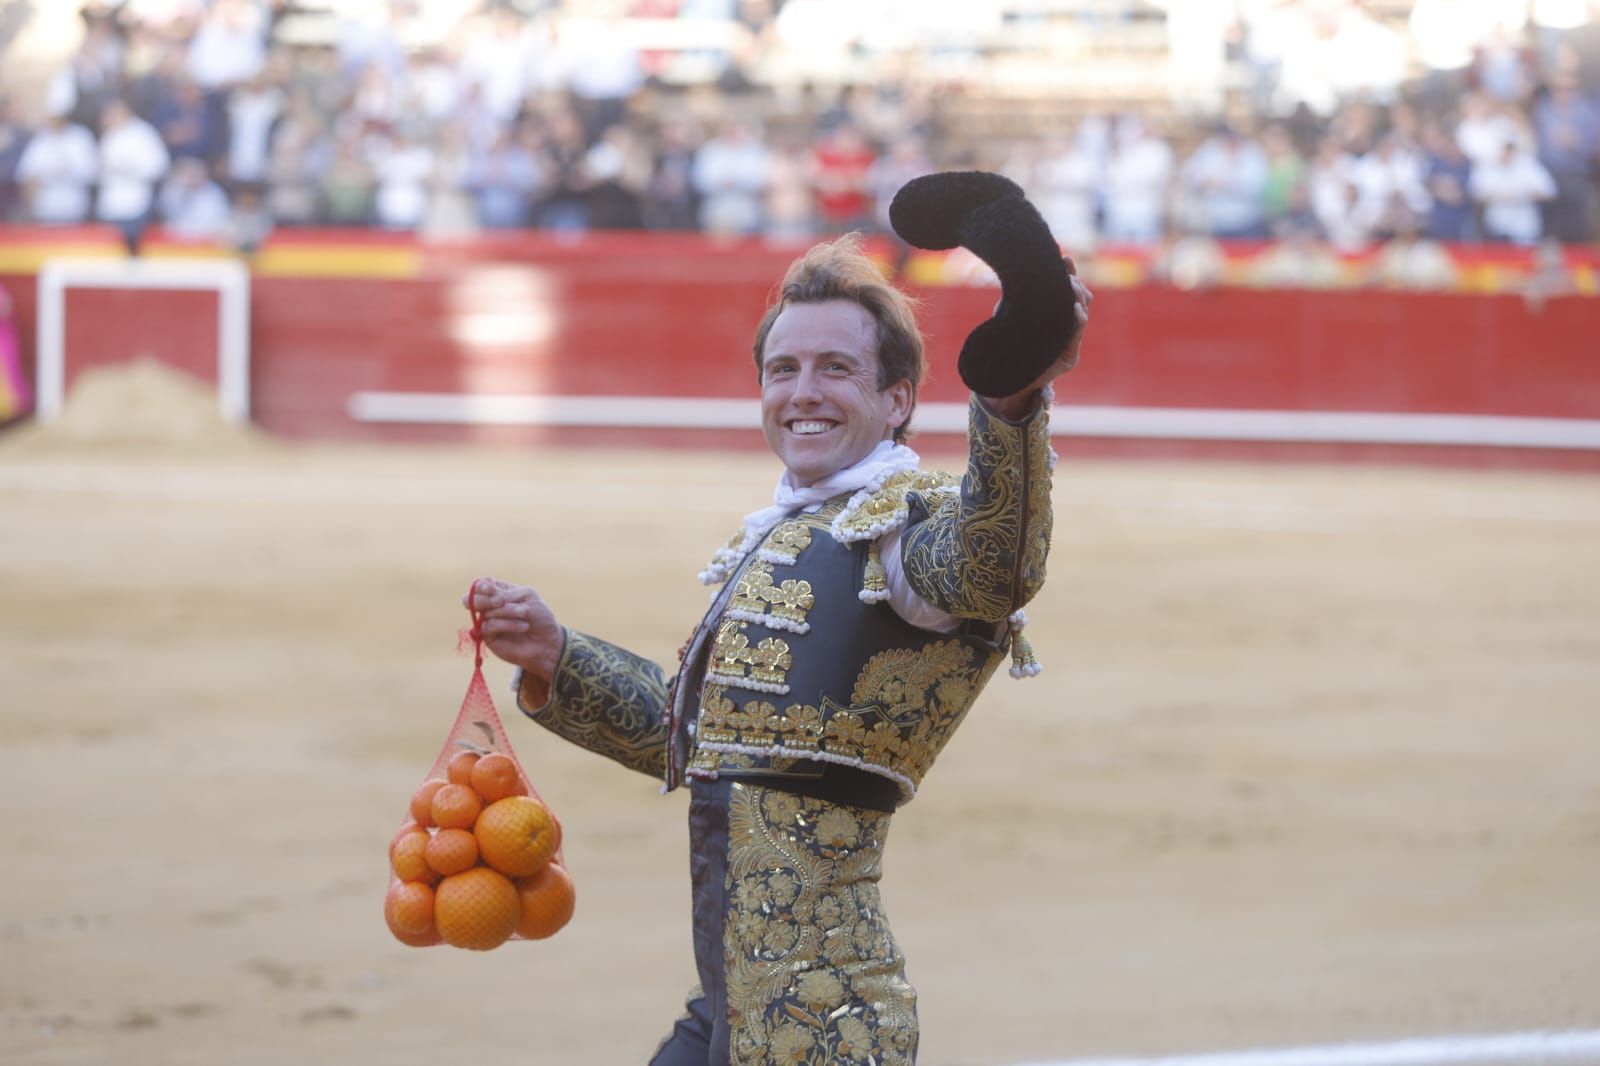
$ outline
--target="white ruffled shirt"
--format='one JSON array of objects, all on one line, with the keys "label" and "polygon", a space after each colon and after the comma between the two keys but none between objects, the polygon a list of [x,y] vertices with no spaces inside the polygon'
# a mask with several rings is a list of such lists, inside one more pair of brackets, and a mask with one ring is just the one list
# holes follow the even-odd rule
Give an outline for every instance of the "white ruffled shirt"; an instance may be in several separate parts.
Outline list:
[{"label": "white ruffled shirt", "polygon": [[[730,561],[741,559],[782,519],[797,510],[808,514],[844,492],[859,490],[894,473],[915,469],[920,465],[920,456],[910,448],[885,439],[860,461],[806,487],[797,486],[791,473],[785,471],[778,480],[772,505],[745,516],[745,540],[736,553],[730,553]],[[901,618],[914,626],[943,633],[953,632],[959,625],[959,620],[928,602],[914,591],[904,573],[900,553],[901,529],[895,529],[879,538],[879,556],[884,569],[889,604]],[[700,580],[709,583],[729,575],[704,572]]]}]

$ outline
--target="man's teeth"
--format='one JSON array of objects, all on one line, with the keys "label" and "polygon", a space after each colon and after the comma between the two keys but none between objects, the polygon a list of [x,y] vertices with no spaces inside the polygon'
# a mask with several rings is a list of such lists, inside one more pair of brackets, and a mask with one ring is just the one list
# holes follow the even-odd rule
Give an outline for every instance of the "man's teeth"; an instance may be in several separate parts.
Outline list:
[{"label": "man's teeth", "polygon": [[832,427],[832,423],[817,421],[805,421],[791,423],[791,431],[797,434],[816,434],[825,432]]}]

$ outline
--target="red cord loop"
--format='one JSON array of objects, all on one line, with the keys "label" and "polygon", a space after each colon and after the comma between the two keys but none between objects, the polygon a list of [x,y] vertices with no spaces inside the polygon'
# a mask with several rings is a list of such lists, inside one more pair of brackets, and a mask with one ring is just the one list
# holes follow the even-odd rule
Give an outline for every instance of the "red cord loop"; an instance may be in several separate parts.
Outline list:
[{"label": "red cord loop", "polygon": [[474,644],[475,662],[476,667],[481,668],[484,660],[483,653],[483,614],[473,606],[476,589],[479,582],[475,580],[469,588],[467,603],[472,623],[470,630],[458,630],[458,652],[469,640]]}]

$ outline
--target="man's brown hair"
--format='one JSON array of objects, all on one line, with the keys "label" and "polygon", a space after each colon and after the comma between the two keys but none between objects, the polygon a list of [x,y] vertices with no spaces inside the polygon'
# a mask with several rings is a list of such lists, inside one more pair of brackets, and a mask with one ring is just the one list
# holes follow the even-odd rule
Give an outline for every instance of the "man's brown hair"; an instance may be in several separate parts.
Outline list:
[{"label": "man's brown hair", "polygon": [[900,380],[908,381],[912,386],[911,409],[904,424],[894,430],[893,439],[899,443],[907,437],[925,367],[923,341],[915,319],[916,300],[890,284],[875,263],[866,255],[860,233],[848,233],[834,240],[815,245],[790,265],[756,332],[752,351],[760,381],[764,347],[775,320],[789,304],[846,300],[860,305],[872,316],[877,326],[878,387],[881,392]]}]

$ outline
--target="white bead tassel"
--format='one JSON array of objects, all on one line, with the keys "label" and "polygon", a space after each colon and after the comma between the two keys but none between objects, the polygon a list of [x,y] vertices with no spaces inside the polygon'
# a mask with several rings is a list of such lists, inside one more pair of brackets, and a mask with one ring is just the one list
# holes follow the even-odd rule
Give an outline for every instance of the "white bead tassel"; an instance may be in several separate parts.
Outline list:
[{"label": "white bead tassel", "polygon": [[869,542],[867,559],[863,579],[863,587],[858,593],[858,599],[862,602],[871,604],[887,601],[889,597],[886,574],[883,568],[879,552],[879,541],[873,540]]},{"label": "white bead tassel", "polygon": [[1029,643],[1023,635],[1023,630],[1027,622],[1024,610],[1018,609],[1008,619],[1012,627],[1010,635],[1012,659],[1012,664],[1009,670],[1010,676],[1016,679],[1036,676],[1042,672],[1042,666],[1037,660]]}]

